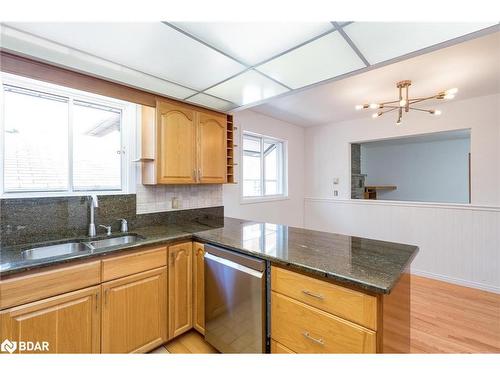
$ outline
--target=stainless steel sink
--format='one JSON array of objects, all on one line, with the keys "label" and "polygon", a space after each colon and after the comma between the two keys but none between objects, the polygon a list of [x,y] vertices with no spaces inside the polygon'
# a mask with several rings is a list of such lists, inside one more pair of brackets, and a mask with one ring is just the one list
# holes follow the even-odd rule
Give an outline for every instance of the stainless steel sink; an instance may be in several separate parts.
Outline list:
[{"label": "stainless steel sink", "polygon": [[24,259],[40,259],[58,256],[70,254],[75,253],[82,251],[88,251],[92,249],[84,243],[80,242],[71,242],[67,243],[39,247],[23,251],[22,255]]},{"label": "stainless steel sink", "polygon": [[103,248],[120,245],[126,244],[133,243],[141,239],[142,238],[136,235],[127,235],[125,236],[110,238],[88,242],[88,245],[93,249],[98,249]]}]

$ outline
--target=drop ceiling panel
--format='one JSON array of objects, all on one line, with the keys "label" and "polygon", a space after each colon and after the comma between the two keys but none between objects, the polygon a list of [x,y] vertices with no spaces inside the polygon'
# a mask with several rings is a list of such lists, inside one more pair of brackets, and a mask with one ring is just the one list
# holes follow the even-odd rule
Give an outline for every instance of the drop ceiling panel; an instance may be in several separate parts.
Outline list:
[{"label": "drop ceiling panel", "polygon": [[167,26],[160,22],[150,23],[10,23],[14,27],[62,44],[158,77],[178,83],[192,88],[201,90],[225,79],[243,70],[244,66],[204,45]]},{"label": "drop ceiling panel", "polygon": [[260,63],[323,33],[333,29],[332,23],[326,22],[213,22],[176,22],[176,26],[228,54],[249,65]]},{"label": "drop ceiling panel", "polygon": [[356,70],[366,66],[345,40],[339,32],[333,32],[268,62],[258,67],[258,70],[294,89],[302,87]]},{"label": "drop ceiling panel", "polygon": [[245,72],[206,91],[208,93],[235,103],[239,105],[244,105],[266,99],[288,91],[288,89],[252,70]]},{"label": "drop ceiling panel", "polygon": [[222,111],[227,111],[235,107],[236,105],[229,102],[203,93],[199,93],[185,100],[187,101],[196,104]]},{"label": "drop ceiling panel", "polygon": [[354,22],[344,27],[344,30],[366,58],[372,64],[378,63],[440,43],[495,25],[497,23],[424,23],[420,22],[416,23],[376,22]]},{"label": "drop ceiling panel", "polygon": [[66,67],[95,76],[121,83],[148,91],[180,99],[187,97],[197,92],[187,88],[115,63],[113,63],[95,56],[75,50],[21,31],[16,30],[4,25],[0,25],[0,46],[6,50],[18,53],[61,66]]}]

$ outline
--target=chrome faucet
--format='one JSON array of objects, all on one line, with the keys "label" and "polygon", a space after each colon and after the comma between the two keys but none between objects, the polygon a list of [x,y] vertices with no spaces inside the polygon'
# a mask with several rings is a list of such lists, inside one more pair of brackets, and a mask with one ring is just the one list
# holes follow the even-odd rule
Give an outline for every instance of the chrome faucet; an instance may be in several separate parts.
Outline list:
[{"label": "chrome faucet", "polygon": [[96,236],[96,229],[94,219],[94,209],[98,207],[98,200],[97,195],[91,195],[90,197],[89,195],[90,207],[90,222],[88,230],[88,237],[92,237]]}]

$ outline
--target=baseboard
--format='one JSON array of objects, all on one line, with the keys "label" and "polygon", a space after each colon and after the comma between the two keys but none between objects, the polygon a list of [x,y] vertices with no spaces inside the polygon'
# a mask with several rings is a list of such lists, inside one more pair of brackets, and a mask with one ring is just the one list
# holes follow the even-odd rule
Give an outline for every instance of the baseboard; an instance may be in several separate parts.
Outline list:
[{"label": "baseboard", "polygon": [[462,279],[445,276],[415,269],[411,269],[411,274],[412,274],[442,281],[467,287],[473,288],[495,293],[500,295],[500,287],[495,286],[476,282]]}]

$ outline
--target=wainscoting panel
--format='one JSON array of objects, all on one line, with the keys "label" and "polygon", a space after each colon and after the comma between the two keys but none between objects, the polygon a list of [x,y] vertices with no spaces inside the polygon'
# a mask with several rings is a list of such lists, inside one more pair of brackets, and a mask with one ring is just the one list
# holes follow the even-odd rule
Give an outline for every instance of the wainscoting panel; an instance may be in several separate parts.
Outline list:
[{"label": "wainscoting panel", "polygon": [[304,224],[306,228],[396,242],[418,245],[420,250],[412,265],[412,273],[454,283],[500,293],[500,208],[460,205],[448,205],[417,203],[352,200],[339,200],[319,198],[305,198]]}]

